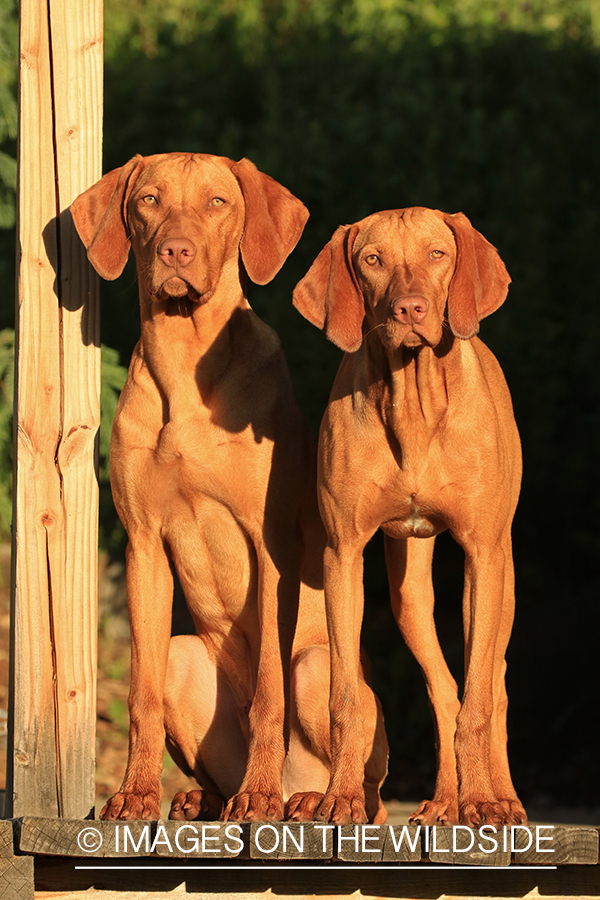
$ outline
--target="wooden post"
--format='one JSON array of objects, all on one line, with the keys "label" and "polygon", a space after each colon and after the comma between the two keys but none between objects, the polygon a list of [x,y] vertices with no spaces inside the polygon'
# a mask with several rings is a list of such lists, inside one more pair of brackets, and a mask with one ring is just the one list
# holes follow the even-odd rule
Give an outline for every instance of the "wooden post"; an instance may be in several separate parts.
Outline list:
[{"label": "wooden post", "polygon": [[73,199],[101,176],[102,64],[102,0],[21,0],[18,234],[20,255],[17,306],[17,373],[15,391],[15,451],[11,681],[6,814],[86,818],[94,807],[96,641],[97,517],[98,507],[97,466],[100,362],[99,285],[73,227],[68,208]]}]

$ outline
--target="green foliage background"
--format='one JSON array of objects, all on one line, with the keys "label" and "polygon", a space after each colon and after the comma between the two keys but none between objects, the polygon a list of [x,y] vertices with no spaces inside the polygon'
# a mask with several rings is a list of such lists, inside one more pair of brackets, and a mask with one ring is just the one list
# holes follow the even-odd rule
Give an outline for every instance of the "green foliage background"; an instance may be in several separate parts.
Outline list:
[{"label": "green foliage background", "polygon": [[[281,333],[300,404],[316,430],[341,355],[291,308],[291,290],[338,224],[355,220],[377,209],[421,205],[462,212],[497,246],[514,280],[505,306],[482,325],[482,335],[496,353],[507,375],[523,440],[525,476],[514,532],[517,577],[517,617],[509,654],[510,748],[516,785],[529,803],[600,804],[594,747],[588,726],[599,705],[595,655],[599,631],[600,498],[598,488],[600,381],[598,367],[600,270],[597,251],[600,235],[600,4],[599,0],[273,0],[171,0],[167,8],[157,0],[106,0],[105,170],[120,165],[135,153],[189,150],[249,158],[300,196],[312,213],[302,241],[274,283],[251,291],[253,307]],[[376,538],[367,553],[365,639],[373,659],[375,686],[383,699],[392,745],[389,793],[412,796],[431,793],[433,740],[420,674],[391,623],[381,546]],[[443,536],[435,553],[439,628],[452,669],[461,678],[460,590],[462,558]],[[104,286],[102,339],[127,359],[139,330],[134,271],[130,266],[118,283]],[[2,26],[0,33],[0,141],[10,157],[11,115],[3,98],[15,87],[4,61],[14,32]],[[8,246],[0,232],[0,275],[4,297],[13,297]],[[110,511],[103,508],[104,535],[114,548],[119,542]],[[0,161],[0,208],[10,186]],[[11,0],[0,0],[0,11],[10,13]],[[11,324],[8,306],[0,326]]]}]

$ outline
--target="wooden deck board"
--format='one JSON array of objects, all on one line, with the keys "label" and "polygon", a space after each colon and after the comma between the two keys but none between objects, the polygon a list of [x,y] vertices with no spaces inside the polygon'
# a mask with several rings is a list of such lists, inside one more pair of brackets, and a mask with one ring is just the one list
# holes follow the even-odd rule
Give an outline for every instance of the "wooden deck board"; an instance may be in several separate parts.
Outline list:
[{"label": "wooden deck board", "polygon": [[[435,898],[537,898],[583,898],[600,896],[600,866],[563,866],[556,869],[526,869],[522,866],[483,870],[441,866],[431,869],[398,867],[394,872],[380,865],[367,868],[361,865],[349,865],[342,871],[326,863],[314,869],[299,871],[290,867],[294,862],[254,863],[251,870],[240,870],[238,861],[219,871],[206,869],[195,861],[181,869],[182,862],[162,862],[162,872],[156,872],[147,867],[156,860],[146,859],[140,871],[125,870],[122,861],[96,860],[100,868],[94,872],[75,870],[75,860],[37,857],[35,861],[36,899],[53,898],[64,894],[66,900],[142,900],[157,900],[164,897],[196,897],[201,900],[250,900],[282,896],[286,900],[312,897],[327,898],[409,898],[424,900]],[[118,865],[116,870],[106,868],[107,864]]]},{"label": "wooden deck board", "polygon": [[425,829],[389,825],[345,826],[341,829],[312,823],[257,823],[253,824],[152,821],[113,822],[26,817],[17,821],[17,845],[21,853],[88,858],[143,858],[178,859],[225,863],[235,857],[244,860],[338,861],[352,863],[404,864],[422,862],[433,864],[507,867],[517,865],[597,865],[599,857],[599,830],[591,826],[542,825],[507,829],[492,833],[489,828],[482,833],[460,826]]},{"label": "wooden deck board", "polygon": [[[527,847],[525,831],[515,837],[513,852],[500,846],[494,855],[472,846],[468,832],[444,828],[419,836],[415,828],[381,826],[363,831],[347,825],[342,832],[305,827],[303,841],[300,825],[275,823],[235,826],[241,838],[230,847],[238,852],[237,858],[213,852],[224,847],[228,823],[107,822],[26,818],[16,823],[15,842],[19,852],[31,855],[15,858],[18,866],[35,866],[36,900],[158,900],[188,896],[206,900],[249,900],[278,897],[294,900],[305,898],[412,898],[416,900],[472,898],[600,898],[599,830],[591,826],[560,826],[540,832],[538,846]],[[107,844],[97,848],[78,840],[79,834],[93,829]],[[542,854],[549,834],[554,834],[556,855]],[[131,842],[124,853],[123,838],[125,824],[138,850],[132,852]],[[196,828],[199,838],[191,849],[187,842]],[[119,847],[115,848],[116,828],[121,828]],[[14,865],[15,857],[3,860],[5,867]],[[202,824],[206,830],[202,848]],[[179,848],[175,849],[180,827]]]}]

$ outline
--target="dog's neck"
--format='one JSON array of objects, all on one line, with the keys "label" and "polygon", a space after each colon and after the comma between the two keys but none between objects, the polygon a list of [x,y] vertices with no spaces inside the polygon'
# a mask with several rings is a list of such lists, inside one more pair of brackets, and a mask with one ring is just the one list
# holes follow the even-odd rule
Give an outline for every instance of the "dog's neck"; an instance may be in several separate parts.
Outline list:
[{"label": "dog's neck", "polygon": [[194,302],[186,298],[172,298],[162,301],[151,298],[140,288],[141,339],[138,347],[150,373],[173,413],[180,399],[185,405],[197,390],[206,404],[215,387],[222,378],[230,360],[233,322],[240,320],[235,311],[250,309],[240,278],[238,263],[225,267],[213,293],[205,302]]},{"label": "dog's neck", "polygon": [[463,367],[461,342],[448,333],[436,348],[426,345],[414,349],[403,347],[393,350],[386,348],[375,334],[365,344],[365,373],[368,390],[377,392],[376,400],[383,420],[393,430],[401,444],[419,434],[422,440],[429,441],[436,432],[447,411],[450,395],[461,374]]}]

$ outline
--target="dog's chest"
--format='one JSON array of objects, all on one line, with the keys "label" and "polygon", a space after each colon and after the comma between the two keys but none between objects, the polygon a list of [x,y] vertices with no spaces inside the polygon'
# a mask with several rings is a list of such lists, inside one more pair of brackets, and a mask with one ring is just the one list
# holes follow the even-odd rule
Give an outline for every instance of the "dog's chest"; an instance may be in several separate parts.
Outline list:
[{"label": "dog's chest", "polygon": [[156,438],[154,454],[157,465],[162,466],[176,467],[180,470],[191,467],[196,471],[210,470],[222,456],[226,445],[225,436],[210,421],[210,417],[204,412],[167,422],[160,430]]},{"label": "dog's chest", "polygon": [[[229,503],[227,499],[230,495],[238,497],[251,491],[254,483],[252,462],[257,450],[252,446],[253,454],[249,453],[248,442],[255,444],[250,427],[233,435],[209,420],[208,416],[204,415],[167,423],[157,437],[153,456],[155,468],[163,475],[166,486],[191,501],[194,496],[205,494]],[[271,451],[271,442],[265,440],[258,453],[267,457]]]},{"label": "dog's chest", "polygon": [[448,515],[452,505],[451,494],[453,493],[446,470],[448,466],[439,448],[434,441],[429,447],[420,448],[417,454],[406,452],[394,455],[394,459],[390,461],[384,488],[381,493],[382,500],[380,510],[382,530],[391,537],[398,538],[416,537],[421,538],[431,537],[447,527]]},{"label": "dog's chest", "polygon": [[423,506],[417,497],[408,497],[402,502],[397,503],[395,509],[388,511],[388,516],[381,525],[382,530],[391,537],[398,538],[404,538],[413,537],[424,538],[432,536],[441,530],[441,523],[438,516],[432,515],[431,510]]}]

